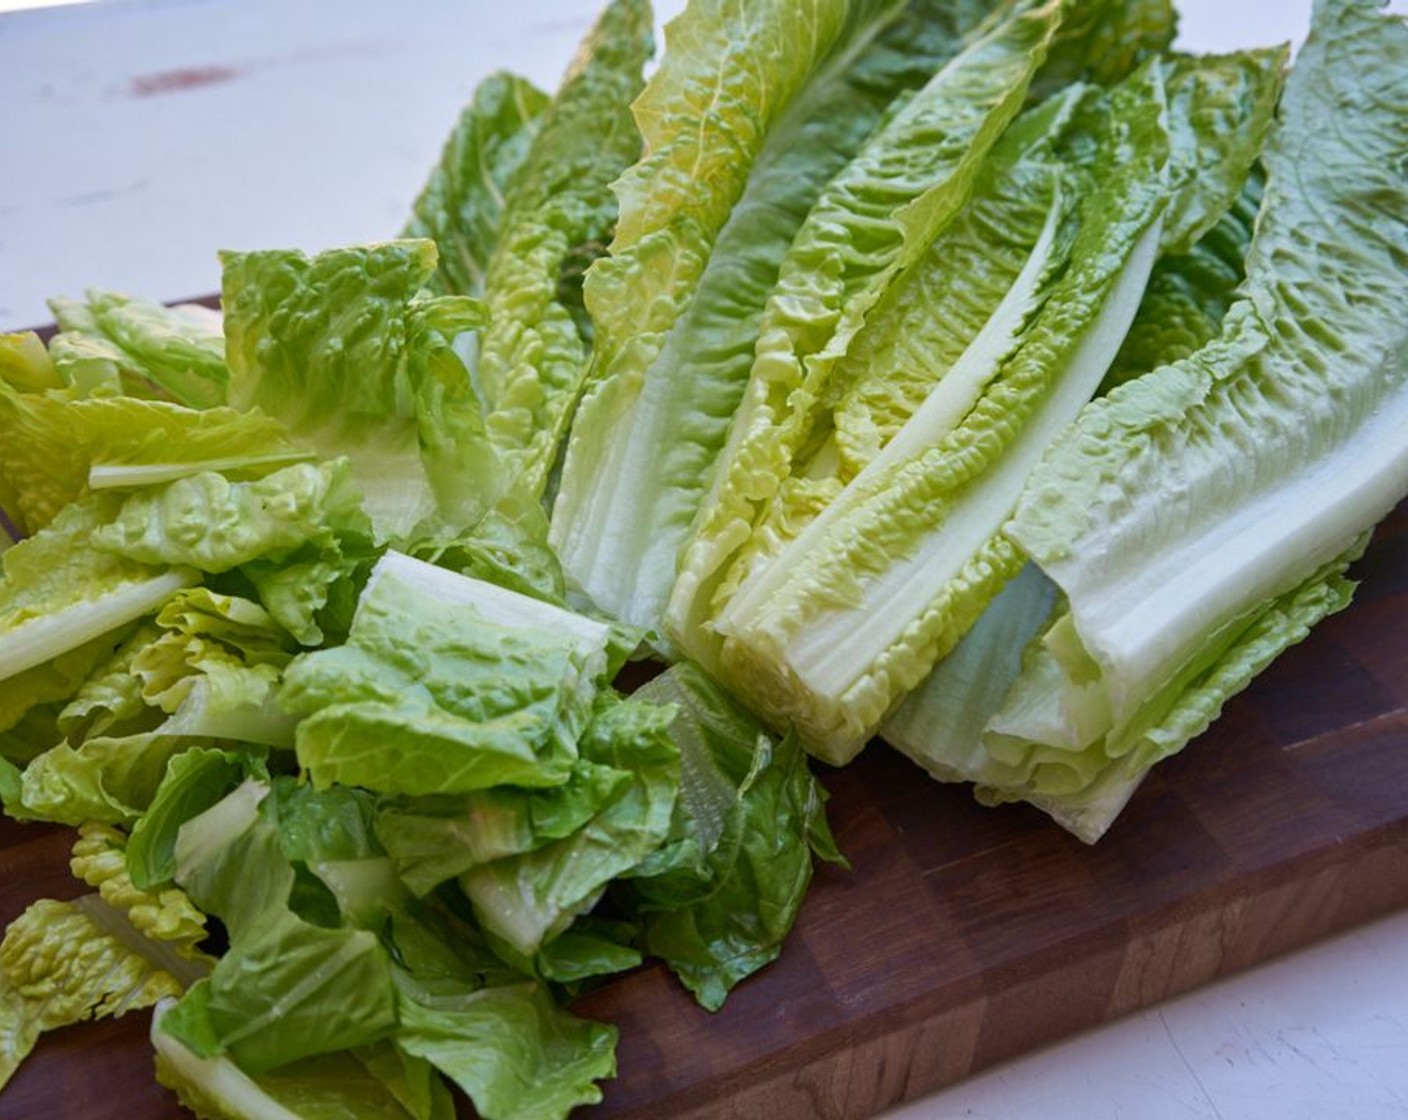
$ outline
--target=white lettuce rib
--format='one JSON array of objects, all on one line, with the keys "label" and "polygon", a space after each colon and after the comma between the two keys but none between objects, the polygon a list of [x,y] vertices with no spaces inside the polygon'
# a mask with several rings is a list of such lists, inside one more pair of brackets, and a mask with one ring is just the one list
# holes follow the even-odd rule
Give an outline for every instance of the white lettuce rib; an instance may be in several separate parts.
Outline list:
[{"label": "white lettuce rib", "polygon": [[[1097,572],[1075,558],[1047,563],[1046,572],[1070,595],[1076,626],[1087,650],[1104,667],[1115,724],[1130,718],[1137,703],[1195,652],[1206,634],[1253,603],[1273,596],[1343,551],[1345,541],[1386,516],[1408,485],[1408,384],[1400,378],[1397,392],[1380,403],[1351,439],[1342,440],[1333,450],[1280,477],[1274,486],[1249,495],[1236,511],[1209,507],[1200,526],[1190,526],[1165,548],[1131,556],[1112,570]],[[1131,511],[1145,518],[1169,517],[1168,509],[1153,500]],[[1086,543],[1098,550],[1098,539]]]}]

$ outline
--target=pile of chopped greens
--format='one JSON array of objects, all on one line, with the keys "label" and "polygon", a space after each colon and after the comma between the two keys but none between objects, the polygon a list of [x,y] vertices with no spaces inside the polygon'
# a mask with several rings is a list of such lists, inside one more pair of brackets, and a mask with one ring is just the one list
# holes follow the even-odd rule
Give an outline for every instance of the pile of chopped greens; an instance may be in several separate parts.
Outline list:
[{"label": "pile of chopped greens", "polygon": [[[583,988],[656,957],[709,1009],[780,952],[819,859],[839,861],[809,757],[843,765],[876,737],[987,801],[1029,800],[1086,841],[1102,836],[1152,765],[1185,746],[1256,673],[1351,596],[1347,569],[1408,484],[1408,29],[1369,0],[1318,0],[1307,44],[1200,57],[1176,52],[1170,0],[690,0],[647,81],[655,28],[647,0],[611,0],[554,95],[506,72],[480,83],[398,237],[312,255],[282,250],[223,254],[220,312],[98,292],[53,302],[56,333],[0,335],[0,799],[9,818],[72,825],[81,898],[31,904],[0,942],[0,1087],[47,1029],[150,1007],[157,1077],[203,1118],[452,1117],[456,1085],[485,1120],[563,1117],[615,1074],[615,1027],[578,1018],[565,1006]],[[630,659],[669,666],[634,691],[619,684]]]}]

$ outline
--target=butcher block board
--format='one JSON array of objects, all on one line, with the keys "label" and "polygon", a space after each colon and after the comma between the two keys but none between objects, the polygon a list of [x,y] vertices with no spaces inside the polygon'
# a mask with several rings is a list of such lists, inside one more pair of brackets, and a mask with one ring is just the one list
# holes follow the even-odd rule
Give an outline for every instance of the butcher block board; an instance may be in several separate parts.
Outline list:
[{"label": "butcher block board", "polygon": [[[1023,805],[984,810],[962,788],[936,785],[896,753],[875,744],[848,768],[823,772],[833,829],[851,868],[822,867],[780,960],[740,986],[716,1015],[700,1010],[662,966],[647,966],[578,1000],[578,1012],[620,1025],[619,1077],[605,1085],[605,1101],[581,1116],[640,1120],[825,1120],[866,1117],[1007,1059],[1408,904],[1408,510],[1405,504],[1381,528],[1355,572],[1362,581],[1353,607],[1322,624],[1229,704],[1213,729],[1154,771],[1104,841],[1087,847]],[[80,1026],[46,1036],[0,1097],[0,1115],[9,1120],[176,1120],[187,1115],[153,1079],[146,1012]],[[8,921],[35,897],[73,897],[80,887],[67,873],[68,830],[0,822],[0,921]]]}]

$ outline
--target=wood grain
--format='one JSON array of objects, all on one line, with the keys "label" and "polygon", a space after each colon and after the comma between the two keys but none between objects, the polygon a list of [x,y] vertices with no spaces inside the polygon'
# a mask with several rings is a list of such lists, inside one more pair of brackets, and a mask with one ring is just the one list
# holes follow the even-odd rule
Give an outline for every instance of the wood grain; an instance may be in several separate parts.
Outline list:
[{"label": "wood grain", "polygon": [[[962,788],[938,786],[896,753],[874,745],[847,769],[825,771],[833,829],[853,869],[822,868],[780,962],[740,986],[716,1015],[701,1011],[662,967],[647,966],[578,1000],[577,1011],[620,1025],[619,1078],[607,1085],[605,1103],[581,1112],[591,1120],[856,1120],[963,1078],[975,1071],[1408,904],[1408,505],[1384,523],[1355,572],[1362,582],[1353,607],[1325,622],[1232,701],[1210,731],[1153,772],[1104,841],[1088,848],[1024,806],[981,809]],[[153,1079],[145,1013],[48,1035],[0,1098],[0,1115],[10,1120],[175,1120],[186,1115]],[[65,868],[70,836],[64,829],[0,822],[0,921],[8,921],[32,898],[78,893]]]}]

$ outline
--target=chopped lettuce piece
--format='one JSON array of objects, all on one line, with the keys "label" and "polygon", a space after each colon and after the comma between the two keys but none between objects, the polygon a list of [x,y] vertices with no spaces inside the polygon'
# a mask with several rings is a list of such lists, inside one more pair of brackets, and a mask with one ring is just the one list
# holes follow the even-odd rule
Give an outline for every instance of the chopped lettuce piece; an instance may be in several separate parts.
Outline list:
[{"label": "chopped lettuce piece", "polygon": [[[45,723],[45,733],[59,731],[62,716],[89,686],[89,676],[100,669],[114,652],[114,634],[106,633],[30,668],[0,680],[0,733],[18,728],[30,714],[53,714],[52,724]],[[0,754],[14,755],[10,750],[0,747]],[[54,704],[69,701],[55,710]],[[39,749],[53,744],[44,742]],[[34,724],[24,729],[32,732]]]},{"label": "chopped lettuce piece", "polygon": [[717,1010],[737,983],[777,957],[797,915],[812,876],[812,856],[843,863],[826,823],[823,793],[795,736],[775,743],[745,711],[699,669],[682,662],[644,686],[636,695],[653,703],[671,705],[676,713],[672,728],[680,752],[681,784],[670,832],[663,847],[619,884],[625,907],[643,923],[646,951],[663,959],[706,1009]]},{"label": "chopped lettuce piece", "polygon": [[173,883],[177,868],[177,840],[182,826],[223,800],[248,778],[268,778],[259,755],[204,747],[193,747],[171,759],[148,808],[132,827],[127,846],[127,865],[133,882],[145,890]]},{"label": "chopped lettuce piece", "polygon": [[241,409],[259,408],[282,422],[294,440],[328,459],[346,456],[378,536],[394,540],[431,513],[479,514],[496,485],[492,452],[485,441],[482,414],[454,342],[461,333],[482,326],[484,313],[476,300],[461,296],[426,297],[421,291],[436,268],[436,248],[430,240],[404,240],[331,250],[311,257],[293,250],[222,254],[226,341],[231,371],[230,403]]},{"label": "chopped lettuce piece", "polygon": [[0,681],[117,631],[145,615],[155,613],[176,591],[199,582],[199,573],[190,568],[153,565],[101,551],[93,546],[92,537],[113,521],[121,507],[121,500],[110,495],[95,495],[67,506],[50,525],[5,552],[0,590]]},{"label": "chopped lettuce piece", "polygon": [[0,381],[0,420],[8,436],[0,447],[0,504],[18,531],[33,532],[48,524],[64,505],[95,489],[129,488],[167,482],[207,469],[238,475],[256,475],[310,456],[292,443],[281,425],[264,415],[220,406],[200,411],[168,402],[122,397],[76,398],[65,393],[18,392]]},{"label": "chopped lettuce piece", "polygon": [[557,1008],[541,984],[528,983],[486,988],[448,1006],[431,1006],[408,1000],[401,1002],[396,1042],[407,1052],[429,1060],[469,1096],[483,1120],[564,1120],[575,1106],[599,1103],[602,1095],[596,1081],[615,1076],[616,1027],[581,1019]]},{"label": "chopped lettuce piece", "polygon": [[179,994],[204,974],[210,962],[195,948],[204,935],[203,918],[179,891],[146,892],[135,888],[125,870],[122,835],[99,827],[88,827],[74,844],[74,873],[99,890],[70,902],[43,900],[33,903],[9,925],[0,944],[0,1089],[9,1079],[43,1032],[95,1017],[118,1016]]},{"label": "chopped lettuce piece", "polygon": [[454,1100],[427,1062],[418,1062],[389,1043],[303,1059],[254,1076],[225,1056],[201,1057],[162,1028],[163,1018],[174,1002],[162,999],[154,1013],[151,1033],[158,1082],[174,1091],[181,1103],[202,1120],[341,1120],[354,1115],[360,1120],[454,1120]]},{"label": "chopped lettuce piece", "polygon": [[116,1016],[155,1004],[160,998],[180,994],[183,985],[152,959],[156,949],[129,922],[124,914],[93,894],[70,902],[42,900],[33,903],[9,925],[0,944],[0,1088],[8,1081],[43,1032],[95,1017]]},{"label": "chopped lettuce piece", "polygon": [[65,738],[31,760],[23,776],[23,801],[28,814],[71,824],[92,820],[119,823],[135,821],[151,804],[173,758],[193,745],[221,742],[290,749],[294,742],[294,722],[275,703],[281,670],[291,658],[288,639],[257,604],[196,587],[174,594],[156,617],[156,626],[137,630],[59,715],[57,725]]},{"label": "chopped lettuce piece", "polygon": [[302,655],[289,666],[280,696],[285,708],[302,718],[297,729],[298,759],[320,786],[336,781],[395,794],[457,793],[506,783],[527,786],[553,786],[568,777],[577,754],[576,742],[591,715],[592,701],[606,667],[611,628],[565,610],[390,552],[379,563],[364,591],[346,645]]},{"label": "chopped lettuce piece", "polygon": [[376,935],[362,929],[312,924],[291,906],[297,875],[279,828],[280,797],[271,797],[269,785],[250,778],[213,806],[185,822],[178,831],[175,848],[177,882],[200,908],[218,917],[229,933],[229,946],[206,978],[197,984],[164,1016],[162,1028],[201,1058],[227,1053],[247,1072],[257,1073],[305,1057],[369,1044],[389,1035],[395,1016],[389,956]]},{"label": "chopped lettuce piece", "polygon": [[203,975],[212,959],[199,949],[208,936],[205,916],[197,910],[183,892],[170,886],[154,891],[136,885],[127,867],[128,836],[114,828],[93,821],[81,826],[73,848],[71,866],[74,876],[96,890],[105,903],[126,913],[128,920],[143,936],[170,946],[172,952],[192,963],[189,967],[174,966],[171,970],[178,980],[188,984]]},{"label": "chopped lettuce piece", "polygon": [[217,574],[272,554],[279,557],[311,544],[322,550],[335,551],[337,530],[359,531],[363,525],[359,496],[346,459],[294,464],[252,481],[233,482],[217,472],[204,472],[128,496],[110,523],[94,528],[93,546],[149,565],[182,565]]},{"label": "chopped lettuce piece", "polygon": [[196,304],[169,306],[116,293],[90,290],[84,300],[54,299],[48,302],[59,327],[48,348],[57,376],[82,396],[123,396],[164,399],[197,409],[226,404],[230,376],[226,361],[221,317],[218,311]]},{"label": "chopped lettuce piece", "polygon": [[549,603],[566,606],[566,587],[561,565],[548,540],[548,518],[542,504],[520,488],[510,488],[482,517],[469,526],[447,524],[436,519],[420,524],[403,543],[403,551],[413,557]]},{"label": "chopped lettuce piece", "polygon": [[674,709],[637,699],[614,701],[607,699],[577,745],[582,759],[621,773],[626,780],[614,785],[585,822],[558,838],[470,867],[457,879],[485,933],[504,942],[512,953],[528,958],[595,904],[610,881],[628,872],[658,848],[667,835],[679,782],[679,751],[671,737]]},{"label": "chopped lettuce piece", "polygon": [[0,383],[20,393],[39,393],[49,389],[61,389],[64,383],[57,373],[41,335],[33,331],[0,333]]}]

